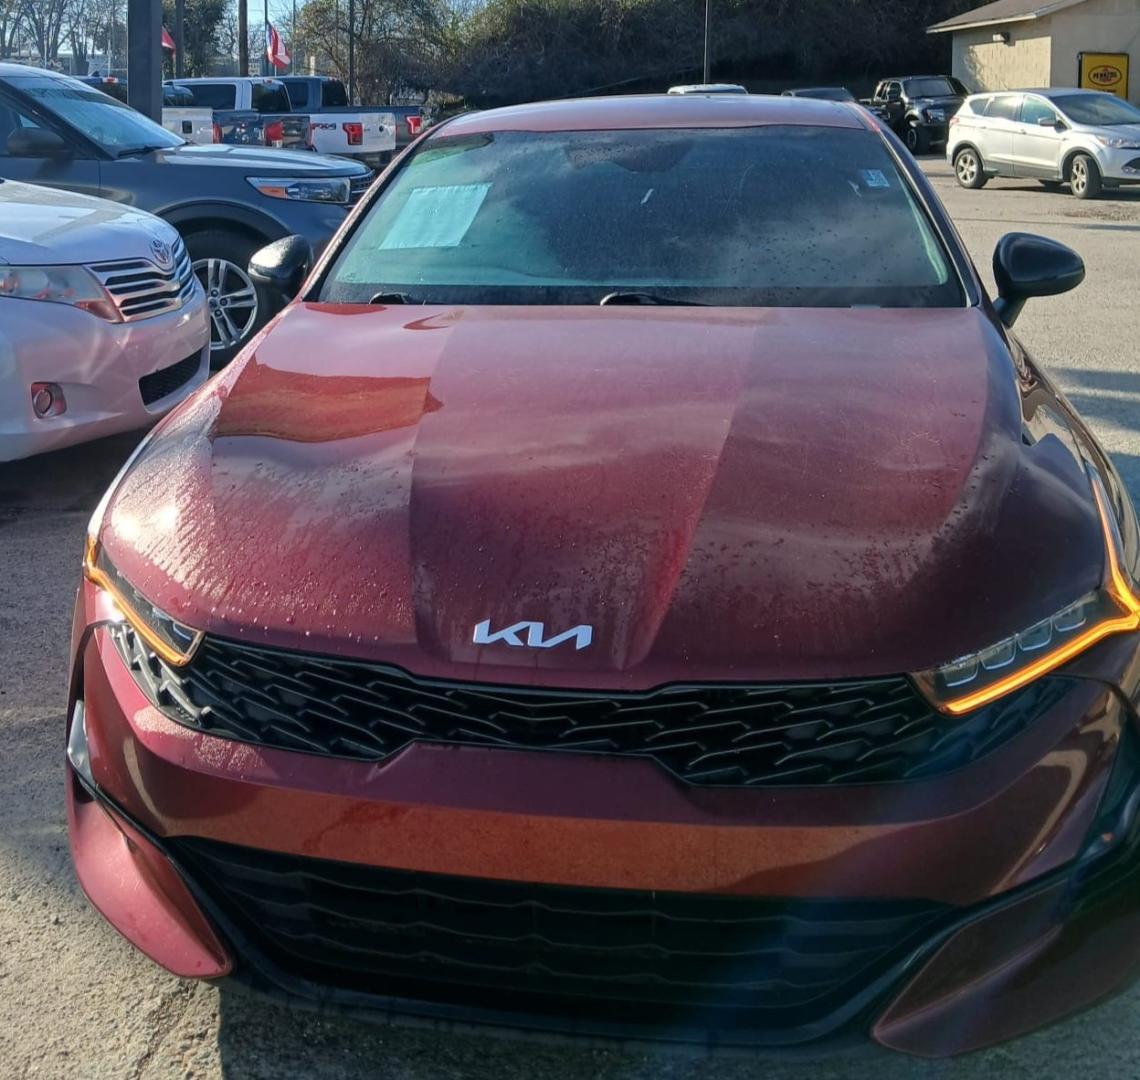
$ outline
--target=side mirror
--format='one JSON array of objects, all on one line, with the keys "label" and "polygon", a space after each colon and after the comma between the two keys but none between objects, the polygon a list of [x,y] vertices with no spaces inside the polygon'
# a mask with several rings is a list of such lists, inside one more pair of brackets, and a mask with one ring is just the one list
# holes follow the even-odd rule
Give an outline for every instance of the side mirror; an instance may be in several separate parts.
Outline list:
[{"label": "side mirror", "polygon": [[39,158],[62,159],[74,156],[70,145],[53,130],[34,128],[17,128],[9,134],[6,144],[8,156],[22,158]]},{"label": "side mirror", "polygon": [[1086,272],[1083,260],[1072,249],[1048,238],[1026,233],[1008,233],[999,240],[993,255],[993,272],[999,294],[994,306],[1003,323],[1008,327],[1012,327],[1028,298],[1055,295],[1072,290],[1083,281]]},{"label": "side mirror", "polygon": [[297,296],[314,263],[314,255],[310,242],[300,235],[291,235],[263,247],[251,257],[248,268],[252,282],[279,298],[279,305],[283,306]]}]

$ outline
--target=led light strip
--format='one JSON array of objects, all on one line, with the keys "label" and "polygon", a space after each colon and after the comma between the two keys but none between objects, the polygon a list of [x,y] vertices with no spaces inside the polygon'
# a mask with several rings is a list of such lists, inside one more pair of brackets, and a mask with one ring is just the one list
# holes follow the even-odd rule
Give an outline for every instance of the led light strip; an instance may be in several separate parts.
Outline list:
[{"label": "led light strip", "polygon": [[941,703],[940,708],[954,716],[969,712],[1029,683],[1064,664],[1104,638],[1113,634],[1140,630],[1140,601],[1135,594],[1121,565],[1121,542],[1100,477],[1091,473],[1091,482],[1104,535],[1106,552],[1106,572],[1102,587],[1121,608],[1121,616],[1102,621],[1071,641],[995,683],[954,700]]},{"label": "led light strip", "polygon": [[201,631],[196,632],[185,650],[180,651],[160,637],[139,614],[120,588],[103,569],[98,566],[99,544],[95,537],[88,535],[86,539],[83,568],[85,578],[109,594],[132,627],[155,653],[172,666],[181,667],[188,664],[204,635]]}]

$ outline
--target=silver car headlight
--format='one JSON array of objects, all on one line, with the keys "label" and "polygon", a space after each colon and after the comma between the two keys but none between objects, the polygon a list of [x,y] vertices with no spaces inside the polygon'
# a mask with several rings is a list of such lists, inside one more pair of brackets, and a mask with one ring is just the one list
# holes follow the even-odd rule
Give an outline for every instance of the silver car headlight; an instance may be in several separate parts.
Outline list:
[{"label": "silver car headlight", "polygon": [[56,266],[22,266],[0,265],[0,297],[64,304],[82,309],[109,322],[120,322],[119,312],[99,281],[83,266],[68,265]]},{"label": "silver car headlight", "polygon": [[1140,150],[1140,139],[1134,136],[1095,136],[1097,142],[1104,147],[1112,149]]},{"label": "silver car headlight", "polygon": [[348,204],[351,194],[350,179],[346,177],[322,178],[287,178],[273,177],[269,178],[247,177],[248,182],[261,194],[271,198],[301,201],[309,201]]}]

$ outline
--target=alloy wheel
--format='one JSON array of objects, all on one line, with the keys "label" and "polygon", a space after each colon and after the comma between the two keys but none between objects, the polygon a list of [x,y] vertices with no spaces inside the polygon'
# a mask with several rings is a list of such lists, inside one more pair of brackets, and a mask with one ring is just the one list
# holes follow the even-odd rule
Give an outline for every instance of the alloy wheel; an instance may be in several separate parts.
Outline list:
[{"label": "alloy wheel", "polygon": [[1073,163],[1071,169],[1071,185],[1073,192],[1079,196],[1083,194],[1087,188],[1088,184],[1088,172],[1086,164],[1081,158],[1077,158]]},{"label": "alloy wheel", "polygon": [[211,351],[215,352],[232,349],[242,343],[256,324],[259,306],[256,288],[246,272],[239,266],[222,258],[208,258],[194,261],[193,268],[206,293],[211,321]]},{"label": "alloy wheel", "polygon": [[961,184],[968,187],[974,183],[978,170],[978,162],[976,156],[970,151],[962,151],[956,159],[956,170],[958,179]]}]

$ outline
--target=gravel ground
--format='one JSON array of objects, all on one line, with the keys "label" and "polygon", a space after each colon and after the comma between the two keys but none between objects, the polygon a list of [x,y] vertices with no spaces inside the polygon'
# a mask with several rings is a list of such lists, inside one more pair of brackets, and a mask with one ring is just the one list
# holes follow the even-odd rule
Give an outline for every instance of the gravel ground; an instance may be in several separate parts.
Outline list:
[{"label": "gravel ground", "polygon": [[[869,1061],[777,1064],[539,1046],[497,1038],[367,1026],[288,1011],[168,977],[125,944],[87,907],[70,869],[62,811],[62,711],[70,605],[77,576],[85,518],[134,440],[126,437],[0,469],[0,727],[6,737],[0,760],[0,1077],[311,1078],[384,1077],[403,1080],[480,1076],[500,1080],[647,1080],[651,1077],[891,1080],[913,1077],[1120,1078],[1140,1076],[1140,988],[1072,1020],[992,1052],[934,1066],[884,1054]],[[980,192],[959,191],[942,161],[932,158],[925,162],[979,266],[988,267],[993,244],[1005,230],[1038,231],[1075,246],[1087,260],[1088,280],[1073,294],[1030,304],[1017,329],[1027,344],[1054,373],[1117,459],[1135,494],[1140,497],[1140,349],[1136,341],[1140,319],[1140,191],[1086,205],[1028,182],[996,181]]]}]

